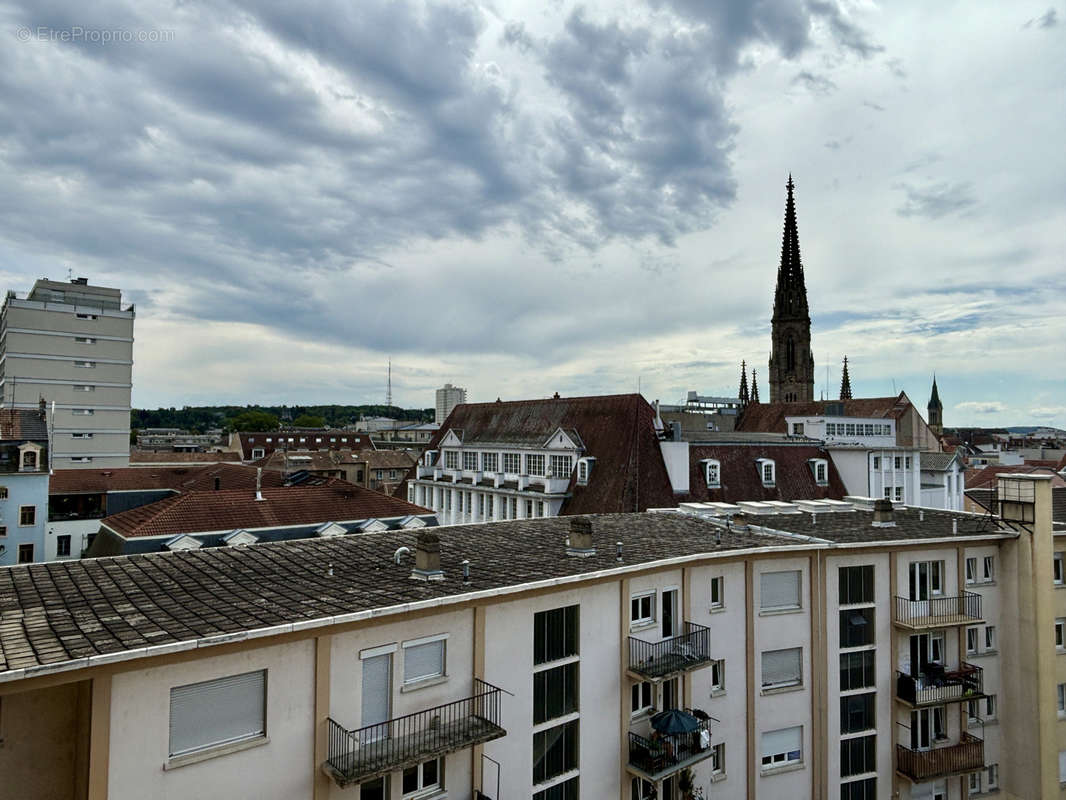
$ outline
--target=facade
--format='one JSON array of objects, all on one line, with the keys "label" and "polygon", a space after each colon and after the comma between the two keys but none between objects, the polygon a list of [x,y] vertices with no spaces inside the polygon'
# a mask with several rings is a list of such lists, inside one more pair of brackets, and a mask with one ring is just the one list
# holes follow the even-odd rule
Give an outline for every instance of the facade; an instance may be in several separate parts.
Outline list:
[{"label": "facade", "polygon": [[0,390],[4,406],[35,410],[42,398],[56,407],[52,423],[53,467],[60,468],[125,467],[129,462],[134,307],[122,305],[120,290],[89,285],[83,277],[67,283],[39,279],[24,299],[9,291],[0,314]]},{"label": "facade", "polygon": [[289,452],[308,451],[373,449],[374,445],[369,434],[343,430],[280,430],[261,432],[231,432],[228,448],[231,452],[239,453],[245,462],[255,461],[271,454],[276,450],[284,450]]},{"label": "facade", "polygon": [[921,472],[921,505],[926,507],[941,508],[952,510],[974,510],[964,509],[965,503],[966,476],[967,466],[960,450],[953,453],[922,452],[919,456]]},{"label": "facade", "polygon": [[222,430],[215,430],[200,434],[180,429],[154,428],[145,428],[137,431],[136,438],[137,448],[143,450],[171,450],[181,452],[199,452],[222,446],[224,442]]},{"label": "facade", "polygon": [[48,504],[49,461],[47,417],[46,410],[42,407],[37,410],[0,408],[0,566],[37,562],[52,559],[57,552],[70,551],[70,541],[45,535]]},{"label": "facade", "polygon": [[467,394],[466,389],[454,386],[447,382],[444,387],[436,390],[436,398],[435,421],[438,425],[443,424],[457,404],[458,405],[466,403]]},{"label": "facade", "polygon": [[[1002,517],[993,520],[957,513],[832,505],[741,515],[705,504],[670,512],[534,520],[184,552],[63,565],[22,566],[0,571],[5,625],[0,626],[0,689],[5,715],[0,770],[22,798],[182,797],[333,798],[598,798],[679,800],[685,790],[729,798],[880,798],[956,800],[990,792],[1006,798],[1058,797],[1066,763],[1066,715],[1060,714],[1066,663],[1058,664],[1066,607],[1061,566],[1066,536],[1052,527],[1047,480],[1014,475],[1000,483]],[[117,603],[130,608],[121,631],[109,624]],[[46,603],[47,589],[61,574],[67,591]]]},{"label": "facade", "polygon": [[406,448],[415,448],[420,450],[426,447],[441,427],[440,423],[432,422],[430,423],[400,423],[395,427],[373,432],[372,437],[377,448],[387,449]]}]

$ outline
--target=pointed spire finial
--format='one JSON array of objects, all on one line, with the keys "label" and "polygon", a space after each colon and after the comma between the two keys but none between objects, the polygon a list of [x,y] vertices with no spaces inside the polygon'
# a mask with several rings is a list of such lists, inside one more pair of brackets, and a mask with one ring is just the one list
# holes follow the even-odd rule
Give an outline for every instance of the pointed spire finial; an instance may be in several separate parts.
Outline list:
[{"label": "pointed spire finial", "polygon": [[852,391],[848,369],[848,360],[845,354],[843,361],[843,368],[840,392],[840,400],[849,400],[853,399],[852,395]]},{"label": "pointed spire finial", "polygon": [[750,401],[753,404],[759,404],[760,402],[757,384],[756,371],[753,367],[752,374],[752,381]]},{"label": "pointed spire finial", "polygon": [[746,362],[742,360],[741,376],[738,396],[742,406],[748,404],[750,398],[748,388],[746,369]]}]

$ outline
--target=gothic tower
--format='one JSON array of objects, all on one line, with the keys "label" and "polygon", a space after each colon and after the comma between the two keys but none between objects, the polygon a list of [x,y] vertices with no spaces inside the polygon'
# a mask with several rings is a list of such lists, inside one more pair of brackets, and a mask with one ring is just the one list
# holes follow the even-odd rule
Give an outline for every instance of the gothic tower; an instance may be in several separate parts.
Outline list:
[{"label": "gothic tower", "polygon": [[928,416],[928,425],[935,435],[939,436],[943,434],[942,415],[943,407],[939,395],[935,376],[934,374],[931,395],[927,408]]},{"label": "gothic tower", "polygon": [[847,356],[844,356],[840,395],[840,400],[853,400],[850,378],[848,370],[848,363]]},{"label": "gothic tower", "polygon": [[808,402],[814,400],[814,362],[811,347],[810,319],[802,264],[800,254],[793,191],[794,185],[790,174],[787,186],[787,198],[781,258],[778,274],[772,321],[772,347],[769,363],[769,376],[770,402]]}]

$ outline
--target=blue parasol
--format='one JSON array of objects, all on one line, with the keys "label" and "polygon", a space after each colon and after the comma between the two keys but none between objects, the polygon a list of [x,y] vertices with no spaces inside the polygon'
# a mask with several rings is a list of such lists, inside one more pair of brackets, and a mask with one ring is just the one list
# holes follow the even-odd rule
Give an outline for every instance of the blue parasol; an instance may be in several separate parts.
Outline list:
[{"label": "blue parasol", "polygon": [[678,709],[670,709],[654,715],[651,719],[651,726],[660,733],[666,735],[672,735],[690,733],[699,729],[699,720],[691,714]]}]

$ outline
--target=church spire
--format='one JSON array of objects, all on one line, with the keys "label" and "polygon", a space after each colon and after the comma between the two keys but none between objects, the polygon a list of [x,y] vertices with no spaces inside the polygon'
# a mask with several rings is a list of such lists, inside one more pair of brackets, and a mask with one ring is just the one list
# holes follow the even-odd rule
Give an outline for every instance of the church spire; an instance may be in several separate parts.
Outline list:
[{"label": "church spire", "polygon": [[939,437],[943,432],[943,422],[942,418],[943,406],[939,396],[935,373],[934,372],[931,394],[927,407],[929,428]]},{"label": "church spire", "polygon": [[750,402],[753,404],[760,404],[756,375],[756,371],[753,367],[752,374],[752,380]]},{"label": "church spire", "polygon": [[749,395],[746,368],[746,362],[742,359],[742,364],[740,384],[738,397],[742,406],[747,405],[749,401]]},{"label": "church spire", "polygon": [[840,393],[840,400],[852,400],[852,391],[848,369],[848,360],[845,354],[843,362],[843,369]]},{"label": "church spire", "polygon": [[790,172],[787,186],[787,195],[784,228],[774,307],[774,316],[793,316],[804,317],[808,316],[808,309],[804,274],[800,252],[795,204],[793,193],[794,185]]}]

